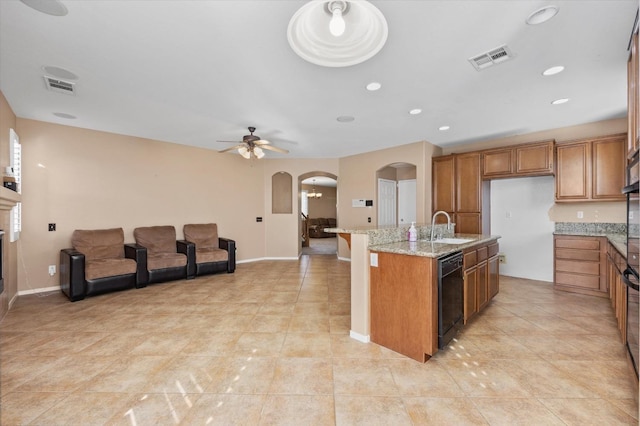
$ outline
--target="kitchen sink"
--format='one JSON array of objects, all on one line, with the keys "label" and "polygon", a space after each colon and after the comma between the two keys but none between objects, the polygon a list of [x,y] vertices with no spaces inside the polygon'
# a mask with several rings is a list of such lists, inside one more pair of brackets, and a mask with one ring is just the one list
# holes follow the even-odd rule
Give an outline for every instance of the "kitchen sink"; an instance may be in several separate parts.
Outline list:
[{"label": "kitchen sink", "polygon": [[434,243],[451,244],[462,244],[474,241],[474,239],[456,238],[440,238],[442,239],[437,239],[433,241]]}]

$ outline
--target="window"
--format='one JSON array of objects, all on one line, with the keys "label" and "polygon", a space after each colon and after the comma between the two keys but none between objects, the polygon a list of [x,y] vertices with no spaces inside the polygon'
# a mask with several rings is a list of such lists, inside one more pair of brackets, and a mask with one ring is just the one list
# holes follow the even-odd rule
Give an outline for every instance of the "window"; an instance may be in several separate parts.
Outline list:
[{"label": "window", "polygon": [[[21,194],[21,147],[18,136],[14,130],[10,128],[10,166],[16,181],[17,192]],[[10,217],[10,227],[9,238],[10,242],[18,241],[21,229],[21,203],[17,203],[12,209]]]}]

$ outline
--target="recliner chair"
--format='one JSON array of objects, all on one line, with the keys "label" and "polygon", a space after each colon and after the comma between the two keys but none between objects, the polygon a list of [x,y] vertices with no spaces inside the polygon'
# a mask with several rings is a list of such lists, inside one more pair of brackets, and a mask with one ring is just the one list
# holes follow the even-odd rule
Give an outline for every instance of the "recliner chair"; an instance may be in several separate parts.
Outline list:
[{"label": "recliner chair", "polygon": [[217,224],[210,223],[208,224],[187,224],[183,226],[184,237],[186,241],[194,245],[195,262],[189,266],[191,268],[188,274],[194,276],[198,276],[225,271],[229,273],[234,273],[236,266],[236,246],[235,241],[227,238],[218,237]]}]

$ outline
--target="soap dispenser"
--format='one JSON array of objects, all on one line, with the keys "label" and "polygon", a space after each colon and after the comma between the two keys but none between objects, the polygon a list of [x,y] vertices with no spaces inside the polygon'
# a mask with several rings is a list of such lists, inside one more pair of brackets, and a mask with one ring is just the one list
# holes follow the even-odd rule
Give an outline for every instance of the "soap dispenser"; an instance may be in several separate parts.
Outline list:
[{"label": "soap dispenser", "polygon": [[410,226],[408,234],[410,243],[411,242],[413,242],[417,241],[417,231],[415,227],[415,222],[411,222],[411,226]]}]

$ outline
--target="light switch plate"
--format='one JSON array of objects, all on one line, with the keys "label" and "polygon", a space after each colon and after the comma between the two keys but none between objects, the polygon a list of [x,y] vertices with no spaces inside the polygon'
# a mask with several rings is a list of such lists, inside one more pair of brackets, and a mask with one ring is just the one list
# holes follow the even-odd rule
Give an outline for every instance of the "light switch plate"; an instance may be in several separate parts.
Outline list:
[{"label": "light switch plate", "polygon": [[370,265],[374,267],[378,267],[378,254],[376,253],[370,253]]}]

